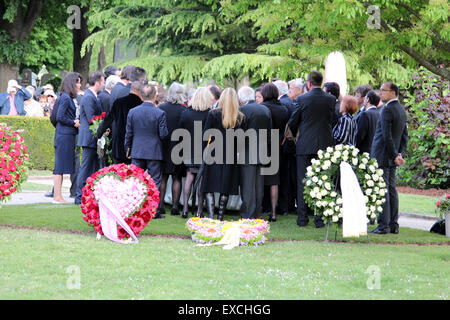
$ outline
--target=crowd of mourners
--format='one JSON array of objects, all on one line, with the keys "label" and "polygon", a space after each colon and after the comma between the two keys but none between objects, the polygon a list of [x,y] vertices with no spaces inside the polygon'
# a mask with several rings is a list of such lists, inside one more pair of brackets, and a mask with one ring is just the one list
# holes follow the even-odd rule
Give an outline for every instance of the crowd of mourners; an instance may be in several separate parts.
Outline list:
[{"label": "crowd of mourners", "polygon": [[[82,88],[83,79],[81,75],[73,72],[66,75],[57,94],[48,85],[37,98],[33,87],[22,88],[14,81],[10,81],[7,92],[0,95],[1,115],[51,116],[56,129],[54,142],[55,152],[54,189],[51,193],[55,203],[66,203],[61,192],[63,174],[71,174],[71,194],[76,204],[80,204],[86,179],[100,168],[109,165],[104,157],[98,156],[97,141],[105,134],[111,139],[110,152],[113,163],[135,164],[149,173],[160,191],[160,204],[154,218],[163,218],[166,210],[164,201],[169,177],[172,181],[172,200],[170,214],[187,218],[191,209],[196,216],[213,218],[224,219],[230,195],[241,196],[240,214],[242,218],[260,218],[267,216],[269,221],[275,222],[278,215],[296,214],[298,227],[306,226],[314,212],[304,203],[303,182],[307,168],[318,151],[337,144],[352,145],[376,158],[384,173],[388,191],[375,233],[398,233],[398,200],[395,188],[395,168],[404,163],[403,156],[408,138],[405,111],[398,101],[398,87],[392,82],[385,82],[378,91],[367,85],[360,85],[354,91],[354,95],[342,95],[338,82],[324,82],[320,71],[312,70],[305,79],[298,78],[287,81],[276,78],[255,88],[245,85],[238,88],[222,88],[214,84],[187,90],[185,86],[174,81],[167,90],[154,81],[148,81],[146,71],[142,68],[128,65],[122,69],[110,65],[102,72],[90,72],[86,87]],[[214,141],[203,141],[203,136],[195,134],[195,125],[200,125],[203,133],[209,129],[216,129],[225,135],[228,130],[278,130],[279,166],[275,174],[263,175],[260,170],[265,166],[259,156],[253,162],[249,160],[207,164],[193,150],[200,145],[203,151]],[[179,163],[174,162],[171,155],[178,141],[172,141],[172,133],[180,127],[190,132],[192,152]],[[93,116],[107,114],[94,135],[89,128]],[[267,137],[258,136],[258,146],[269,143]],[[313,220],[316,227],[324,227],[320,217],[315,216]],[[245,147],[248,152],[251,148],[247,140]],[[80,163],[80,147],[83,152]],[[179,202],[183,192],[183,203]]]}]

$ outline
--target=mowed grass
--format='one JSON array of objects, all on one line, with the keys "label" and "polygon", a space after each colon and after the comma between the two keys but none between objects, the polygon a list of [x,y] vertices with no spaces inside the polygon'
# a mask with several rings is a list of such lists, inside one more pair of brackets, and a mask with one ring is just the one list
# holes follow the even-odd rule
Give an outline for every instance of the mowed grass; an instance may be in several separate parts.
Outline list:
[{"label": "mowed grass", "polygon": [[[7,205],[3,206],[0,212],[0,225],[4,225],[23,226],[27,227],[90,232],[94,232],[93,228],[82,219],[83,215],[79,206],[70,204],[68,205],[57,205],[45,203],[46,204],[20,205]],[[289,215],[287,216],[279,216],[276,222],[270,224],[270,229],[269,239],[300,240],[309,240],[324,241],[326,234],[326,228],[317,229],[311,221],[307,227],[299,228],[296,224],[296,215]],[[426,231],[407,228],[400,228],[400,234],[374,235],[370,234],[370,241],[376,243],[434,243],[449,242],[448,238],[444,236]],[[166,218],[153,220],[145,227],[141,234],[189,236],[189,232],[185,227],[186,219],[182,219],[181,216],[173,216],[166,214]],[[358,242],[368,242],[367,237],[353,238],[342,238],[342,229],[339,227],[337,234],[337,241]],[[236,212],[230,212],[225,217],[226,221],[240,219]],[[335,237],[336,226],[330,226],[328,239],[333,241]],[[370,226],[368,231],[373,230],[375,226]]]},{"label": "mowed grass", "polygon": [[258,247],[238,247],[232,250],[224,250],[220,247],[195,247],[190,240],[140,236],[138,244],[126,245],[114,243],[104,238],[97,240],[93,234],[73,234],[28,230],[18,230],[0,227],[0,270],[0,299],[179,299],[183,300],[214,299],[263,299],[441,299],[446,300],[450,298],[450,252],[447,246],[435,246],[358,244],[305,241],[270,242]]},{"label": "mowed grass", "polygon": [[435,210],[436,208],[436,203],[439,199],[438,197],[434,197],[419,195],[407,194],[399,193],[399,211],[407,213],[427,215],[437,217]]}]

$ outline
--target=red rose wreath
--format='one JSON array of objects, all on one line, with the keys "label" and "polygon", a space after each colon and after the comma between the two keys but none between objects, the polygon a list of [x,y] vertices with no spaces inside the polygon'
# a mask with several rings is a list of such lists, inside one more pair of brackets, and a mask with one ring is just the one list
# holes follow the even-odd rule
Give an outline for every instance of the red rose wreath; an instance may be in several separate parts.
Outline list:
[{"label": "red rose wreath", "polygon": [[29,157],[27,150],[27,147],[24,143],[23,137],[18,134],[24,130],[12,131],[5,123],[0,123],[0,202],[4,202],[8,201],[13,193],[16,192],[22,183],[27,180],[28,172],[27,162]]},{"label": "red rose wreath", "polygon": [[[81,208],[84,215],[83,219],[96,230],[99,234],[103,235],[99,212],[98,199],[96,199],[96,185],[101,183],[110,185],[111,191],[109,194],[111,201],[118,210],[126,222],[136,235],[144,228],[155,215],[159,202],[159,192],[152,178],[142,169],[134,165],[118,164],[101,169],[88,178],[83,189]],[[131,192],[129,187],[123,185],[130,181],[138,184],[143,187],[140,191],[136,191],[132,194],[128,194],[124,195],[123,188],[125,188],[126,192]],[[118,226],[118,239],[131,237],[122,227]],[[142,190],[143,194],[139,194]],[[135,190],[139,190],[134,187]]]}]

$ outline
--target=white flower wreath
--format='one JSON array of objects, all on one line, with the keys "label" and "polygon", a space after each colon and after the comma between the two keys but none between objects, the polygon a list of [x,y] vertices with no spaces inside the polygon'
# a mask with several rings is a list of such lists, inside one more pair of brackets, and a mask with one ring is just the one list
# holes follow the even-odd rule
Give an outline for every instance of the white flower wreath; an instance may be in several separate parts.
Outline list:
[{"label": "white flower wreath", "polygon": [[307,173],[304,182],[304,197],[305,201],[314,211],[315,215],[321,215],[324,223],[337,223],[341,222],[342,216],[342,198],[340,193],[340,189],[336,186],[336,182],[340,168],[339,167],[342,160],[350,164],[356,175],[362,191],[365,197],[368,220],[374,220],[382,210],[382,204],[385,202],[386,186],[383,176],[383,170],[378,168],[377,159],[370,159],[369,154],[365,153],[361,154],[358,149],[352,146],[339,144],[334,147],[328,147],[325,151],[321,150],[318,151],[318,159],[312,159],[311,166],[307,167]]}]

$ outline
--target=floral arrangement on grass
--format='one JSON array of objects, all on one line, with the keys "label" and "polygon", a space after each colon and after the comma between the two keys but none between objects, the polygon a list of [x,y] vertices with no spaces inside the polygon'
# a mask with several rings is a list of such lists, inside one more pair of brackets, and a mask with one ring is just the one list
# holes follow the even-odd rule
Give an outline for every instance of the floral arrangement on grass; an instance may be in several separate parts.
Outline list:
[{"label": "floral arrangement on grass", "polygon": [[211,244],[220,241],[224,236],[228,230],[234,227],[238,227],[240,231],[240,239],[239,244],[246,246],[257,246],[265,243],[266,237],[265,235],[269,233],[270,227],[266,220],[259,219],[241,219],[237,221],[220,221],[215,219],[194,217],[190,219],[186,222],[186,227],[191,233],[191,237],[193,241],[202,244],[206,243]]},{"label": "floral arrangement on grass", "polygon": [[446,214],[450,214],[450,194],[446,194],[446,196],[442,199],[436,202],[436,210],[435,208],[436,213],[440,219],[445,219]]},{"label": "floral arrangement on grass", "polygon": [[315,215],[320,215],[325,223],[340,223],[342,220],[342,198],[340,193],[340,189],[336,186],[341,160],[349,163],[356,175],[365,199],[367,214],[368,219],[373,221],[382,210],[382,206],[385,201],[385,195],[387,191],[385,182],[383,178],[383,170],[378,168],[377,159],[370,159],[369,154],[365,153],[361,154],[358,149],[352,146],[339,144],[334,147],[329,147],[325,150],[318,150],[318,159],[312,159],[311,166],[307,167],[307,173],[304,182],[305,187],[304,192],[305,201],[314,211]]},{"label": "floral arrangement on grass", "polygon": [[[97,141],[97,154],[101,157],[107,156],[107,160],[110,165],[113,163],[111,157],[111,150],[109,150],[109,146],[111,145],[111,139],[105,134],[101,135],[103,136]],[[91,134],[95,136],[97,132],[101,122],[103,121],[106,116],[106,112],[102,112],[101,115],[97,115],[93,117],[90,121],[90,124],[89,129],[91,130]]]},{"label": "floral arrangement on grass", "polygon": [[27,151],[27,147],[24,143],[24,139],[20,134],[24,130],[18,130],[14,131],[8,127],[5,123],[0,123],[0,198],[0,202],[6,202],[11,199],[11,195],[20,189],[20,185],[27,180],[28,174],[28,162],[29,156]]},{"label": "floral arrangement on grass", "polygon": [[[159,202],[159,192],[152,178],[142,169],[134,165],[118,164],[112,166],[106,167],[98,171],[88,178],[83,189],[81,208],[83,215],[83,219],[96,230],[99,234],[103,234],[100,218],[98,202],[99,189],[102,189],[103,194],[106,194],[110,203],[115,207],[125,221],[136,235],[144,228],[155,215]],[[118,238],[129,238],[130,236],[122,227],[118,226]]]}]

